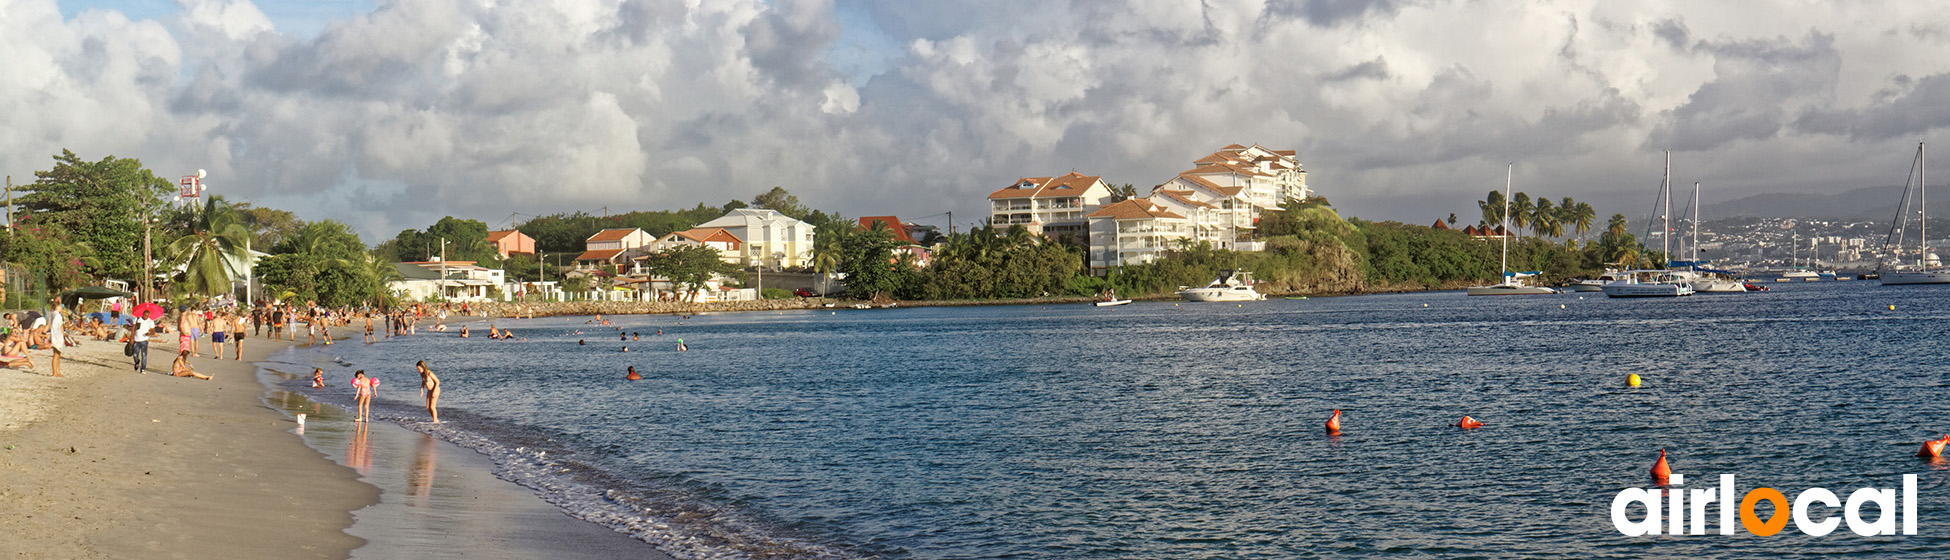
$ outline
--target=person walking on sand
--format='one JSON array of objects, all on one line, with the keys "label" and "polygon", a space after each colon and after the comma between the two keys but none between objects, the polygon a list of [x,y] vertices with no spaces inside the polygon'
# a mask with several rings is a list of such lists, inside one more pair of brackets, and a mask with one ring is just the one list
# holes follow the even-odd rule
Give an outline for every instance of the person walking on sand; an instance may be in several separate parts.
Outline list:
[{"label": "person walking on sand", "polygon": [[49,325],[51,360],[51,377],[63,377],[61,373],[61,366],[62,350],[67,347],[65,328],[64,306],[58,297],[53,303],[47,319]]},{"label": "person walking on sand", "polygon": [[200,329],[196,327],[196,318],[198,314],[191,311],[188,306],[180,306],[177,324],[177,329],[179,338],[179,348],[188,349],[194,357],[200,355],[197,348],[199,344],[195,338],[200,335]]},{"label": "person walking on sand", "polygon": [[213,359],[222,360],[222,351],[228,334],[229,318],[228,313],[224,312],[216,315],[211,321],[207,322],[213,344]]},{"label": "person walking on sand", "polygon": [[357,417],[355,422],[368,422],[370,403],[379,384],[379,379],[367,377],[364,370],[357,370],[351,383],[355,389],[357,406]]},{"label": "person walking on sand", "polygon": [[172,375],[178,377],[192,377],[204,380],[212,380],[211,376],[202,374],[193,370],[188,361],[191,356],[190,350],[185,349],[180,351],[178,355],[173,362],[171,368]]},{"label": "person walking on sand", "polygon": [[129,326],[131,330],[131,343],[134,371],[139,372],[146,371],[151,332],[155,330],[156,325],[153,320],[145,317],[137,316]]},{"label": "person walking on sand", "polygon": [[368,344],[372,344],[376,342],[373,317],[373,313],[369,311],[364,314],[364,342]]},{"label": "person walking on sand", "polygon": [[427,409],[432,419],[432,423],[440,423],[436,407],[441,393],[440,380],[428,367],[425,362],[422,360],[417,362],[415,367],[422,379],[422,389],[426,402]]},{"label": "person walking on sand", "polygon": [[233,347],[234,360],[241,361],[242,357],[241,352],[241,344],[246,332],[246,316],[240,313],[236,315],[233,319],[231,336]]}]

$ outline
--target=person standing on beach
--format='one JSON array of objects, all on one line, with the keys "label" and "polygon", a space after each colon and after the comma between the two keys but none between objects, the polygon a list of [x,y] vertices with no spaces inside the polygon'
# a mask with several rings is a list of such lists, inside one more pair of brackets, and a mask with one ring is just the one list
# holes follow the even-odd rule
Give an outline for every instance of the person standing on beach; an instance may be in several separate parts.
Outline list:
[{"label": "person standing on beach", "polygon": [[228,332],[229,317],[227,312],[219,313],[206,323],[213,343],[213,355],[216,360],[222,360],[222,351]]},{"label": "person standing on beach", "polygon": [[241,352],[241,347],[242,341],[246,332],[246,317],[240,313],[233,318],[232,331],[232,339],[235,361],[241,361],[242,357]]},{"label": "person standing on beach", "polygon": [[351,383],[355,390],[357,406],[357,417],[355,422],[368,422],[370,404],[379,383],[379,379],[367,377],[364,370],[357,370]]},{"label": "person standing on beach", "polygon": [[53,303],[47,319],[49,326],[51,358],[51,377],[61,377],[61,363],[62,351],[67,345],[64,329],[64,307],[61,301],[57,298]]},{"label": "person standing on beach", "polygon": [[376,342],[372,312],[368,310],[364,315],[364,343],[371,344]]},{"label": "person standing on beach", "polygon": [[416,369],[422,378],[422,391],[427,403],[427,409],[434,423],[439,423],[436,405],[441,392],[440,380],[428,367],[422,359],[416,363]]},{"label": "person standing on beach", "polygon": [[131,343],[133,351],[132,357],[135,372],[146,372],[147,360],[151,331],[155,330],[155,322],[149,318],[138,316],[130,325],[131,331]]}]

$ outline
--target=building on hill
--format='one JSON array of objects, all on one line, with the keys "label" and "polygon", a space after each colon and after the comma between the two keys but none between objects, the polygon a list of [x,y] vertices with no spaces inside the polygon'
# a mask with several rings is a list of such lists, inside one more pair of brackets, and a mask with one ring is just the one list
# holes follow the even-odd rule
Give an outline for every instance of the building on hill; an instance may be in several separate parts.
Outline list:
[{"label": "building on hill", "polygon": [[487,241],[495,246],[498,253],[503,260],[515,254],[536,254],[535,239],[519,231],[512,230],[490,231],[487,235]]},{"label": "building on hill", "polygon": [[990,225],[1001,230],[1020,224],[1034,234],[1084,245],[1089,243],[1088,216],[1102,208],[1112,195],[1110,188],[1097,176],[1087,176],[1074,172],[1057,177],[1026,177],[990,194],[991,212]]},{"label": "building on hill", "polygon": [[1165,201],[1154,198],[1131,199],[1107,205],[1088,216],[1090,236],[1090,265],[1093,271],[1100,273],[1110,267],[1149,263],[1181,243],[1195,240],[1197,231],[1195,220],[1168,207]]},{"label": "building on hill", "polygon": [[932,227],[902,222],[895,216],[872,216],[858,218],[861,229],[871,229],[882,223],[901,245],[894,250],[897,256],[903,254],[908,255],[916,266],[926,266],[931,256],[931,250],[919,242],[928,232],[933,231]]},{"label": "building on hill", "polygon": [[1264,245],[1253,241],[1252,233],[1262,212],[1279,209],[1287,199],[1301,200],[1315,195],[1306,182],[1306,175],[1293,150],[1271,150],[1256,145],[1250,147],[1234,144],[1192,162],[1195,167],[1152,189],[1153,199],[1161,194],[1206,204],[1212,207],[1212,227],[1217,229],[1215,247],[1236,250],[1260,250]]},{"label": "building on hill", "polygon": [[437,298],[449,301],[486,301],[498,299],[505,300],[508,294],[503,270],[483,267],[472,261],[435,261],[394,263],[394,268],[403,278],[388,282],[388,290],[406,300],[427,301]]},{"label": "building on hill", "polygon": [[723,228],[694,228],[689,230],[674,232],[660,238],[649,247],[650,252],[662,251],[674,247],[687,245],[708,247],[718,250],[721,259],[728,263],[735,264],[739,262],[741,248],[744,242]]},{"label": "building on hill", "polygon": [[1438,218],[1431,227],[1438,230],[1450,230],[1451,228],[1442,220]]},{"label": "building on hill", "polygon": [[619,266],[627,268],[632,267],[633,260],[643,255],[645,250],[657,240],[638,228],[603,229],[585,240],[585,251],[576,257],[577,271],[599,270],[604,268]]},{"label": "building on hill", "polygon": [[763,266],[771,268],[795,268],[808,266],[812,257],[814,226],[770,209],[740,208],[715,219],[698,225],[698,229],[721,228],[742,242],[734,253],[737,258],[734,262],[743,266]]}]

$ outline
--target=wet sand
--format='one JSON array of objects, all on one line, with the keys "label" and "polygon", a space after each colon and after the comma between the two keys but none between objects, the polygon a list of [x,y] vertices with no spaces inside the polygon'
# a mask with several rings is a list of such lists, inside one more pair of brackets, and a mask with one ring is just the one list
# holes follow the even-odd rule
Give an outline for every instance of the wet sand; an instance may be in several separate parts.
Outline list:
[{"label": "wet sand", "polygon": [[[212,360],[206,340],[203,357],[191,363],[212,381],[171,377],[166,372],[176,349],[173,335],[152,342],[149,371],[137,374],[117,343],[88,341],[64,354],[62,378],[49,377],[46,351],[32,353],[37,369],[0,369],[0,532],[0,558],[70,559],[125,558],[550,558],[670,558],[649,545],[599,525],[572,519],[525,488],[493,477],[491,461],[476,453],[385,422],[356,430],[343,409],[280,392],[267,395],[257,364],[289,344],[247,337],[245,361]],[[288,412],[306,412],[309,418],[302,438]]]}]

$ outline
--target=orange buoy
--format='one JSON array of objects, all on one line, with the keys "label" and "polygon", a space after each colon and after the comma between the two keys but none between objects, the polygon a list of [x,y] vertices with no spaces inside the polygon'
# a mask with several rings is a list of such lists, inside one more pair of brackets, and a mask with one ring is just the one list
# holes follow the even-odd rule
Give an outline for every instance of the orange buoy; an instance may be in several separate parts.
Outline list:
[{"label": "orange buoy", "polygon": [[1919,457],[1931,459],[1941,458],[1945,446],[1950,443],[1950,435],[1945,435],[1943,439],[1925,441],[1917,454]]},{"label": "orange buoy", "polygon": [[1651,475],[1655,482],[1664,483],[1668,481],[1672,473],[1671,469],[1668,462],[1665,449],[1661,449],[1659,457],[1650,470]]},{"label": "orange buoy", "polygon": [[640,374],[632,366],[628,368],[628,372],[626,376],[626,380],[641,380],[642,378]]},{"label": "orange buoy", "polygon": [[1466,415],[1454,426],[1461,428],[1466,429],[1482,428],[1484,424]]},{"label": "orange buoy", "polygon": [[1325,430],[1328,435],[1338,435],[1341,430],[1341,423],[1340,421],[1341,411],[1336,408],[1330,418],[1325,422]]}]

